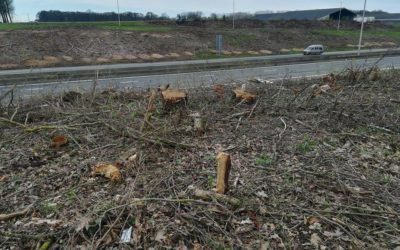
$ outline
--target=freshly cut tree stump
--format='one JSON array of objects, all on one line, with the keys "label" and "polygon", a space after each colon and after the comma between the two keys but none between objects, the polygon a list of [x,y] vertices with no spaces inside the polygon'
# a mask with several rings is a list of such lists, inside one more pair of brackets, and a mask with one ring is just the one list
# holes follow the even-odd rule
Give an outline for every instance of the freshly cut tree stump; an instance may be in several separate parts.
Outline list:
[{"label": "freshly cut tree stump", "polygon": [[225,94],[224,86],[220,84],[215,85],[213,86],[213,90],[220,99],[221,100],[225,99],[224,98],[224,92]]},{"label": "freshly cut tree stump", "polygon": [[205,131],[206,123],[204,117],[198,112],[196,112],[190,115],[193,118],[194,122],[194,129],[198,132],[203,132]]},{"label": "freshly cut tree stump", "polygon": [[231,160],[230,155],[222,152],[220,152],[217,156],[217,162],[218,166],[217,171],[217,181],[216,192],[221,194],[225,194],[228,190],[229,186],[228,184],[230,171],[231,167]]},{"label": "freshly cut tree stump", "polygon": [[240,89],[236,89],[233,91],[237,99],[241,99],[243,101],[249,102],[253,102],[256,98],[257,96],[246,91],[241,88]]},{"label": "freshly cut tree stump", "polygon": [[167,89],[163,91],[161,91],[161,93],[165,104],[176,104],[187,100],[187,93],[181,90],[177,90]]}]

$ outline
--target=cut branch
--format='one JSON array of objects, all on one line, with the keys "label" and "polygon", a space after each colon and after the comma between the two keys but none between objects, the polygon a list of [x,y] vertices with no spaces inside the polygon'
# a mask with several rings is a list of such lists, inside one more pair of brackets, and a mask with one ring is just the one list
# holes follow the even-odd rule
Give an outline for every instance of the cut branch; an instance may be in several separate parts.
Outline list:
[{"label": "cut branch", "polygon": [[195,190],[194,191],[194,196],[205,201],[209,201],[216,200],[216,201],[228,203],[235,206],[239,206],[240,204],[240,200],[235,198],[230,197],[226,195],[217,193],[210,191],[208,191],[197,189]]},{"label": "cut branch", "polygon": [[30,205],[24,209],[23,210],[8,214],[0,214],[0,221],[4,221],[12,219],[16,217],[24,215],[30,211],[30,210],[33,206],[33,204]]}]

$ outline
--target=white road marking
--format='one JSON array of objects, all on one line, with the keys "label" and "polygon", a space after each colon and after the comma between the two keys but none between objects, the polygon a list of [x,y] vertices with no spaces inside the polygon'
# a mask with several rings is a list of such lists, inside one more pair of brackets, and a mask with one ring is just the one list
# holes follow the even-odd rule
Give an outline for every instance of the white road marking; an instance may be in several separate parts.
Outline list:
[{"label": "white road marking", "polygon": [[122,84],[126,84],[137,83],[140,81],[136,80],[131,80],[133,81],[129,81],[119,82]]},{"label": "white road marking", "polygon": [[30,88],[27,90],[33,91],[37,91],[45,89],[42,87],[37,87],[35,88]]},{"label": "white road marking", "polygon": [[215,76],[211,74],[206,74],[208,75],[204,75],[198,76],[201,78],[211,78]]}]

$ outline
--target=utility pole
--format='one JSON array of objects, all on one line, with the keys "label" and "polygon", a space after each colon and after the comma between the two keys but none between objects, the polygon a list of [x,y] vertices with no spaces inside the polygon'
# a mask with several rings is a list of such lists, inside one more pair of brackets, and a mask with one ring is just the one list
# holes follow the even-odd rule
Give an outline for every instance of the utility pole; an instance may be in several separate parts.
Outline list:
[{"label": "utility pole", "polygon": [[340,2],[340,7],[339,18],[337,30],[340,30],[341,20],[342,12],[343,4],[342,0]]},{"label": "utility pole", "polygon": [[118,21],[120,27],[121,25],[120,10],[119,4],[119,0],[117,0],[118,15]]},{"label": "utility pole", "polygon": [[362,43],[363,33],[365,18],[366,7],[367,1],[368,0],[364,0],[364,7],[362,21],[360,35],[358,48],[358,52],[357,54],[359,57],[361,48]]},{"label": "utility pole", "polygon": [[233,23],[233,31],[235,28],[235,0],[233,0],[233,13],[232,17]]}]

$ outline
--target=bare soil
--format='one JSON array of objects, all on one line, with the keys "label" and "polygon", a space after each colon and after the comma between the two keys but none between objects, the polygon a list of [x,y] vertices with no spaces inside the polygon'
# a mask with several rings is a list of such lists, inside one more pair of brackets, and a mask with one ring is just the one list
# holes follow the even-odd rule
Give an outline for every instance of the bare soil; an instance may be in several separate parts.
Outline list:
[{"label": "bare soil", "polygon": [[[208,57],[215,57],[212,51],[215,47],[215,35],[224,34],[224,42],[225,56],[238,54],[245,55],[266,54],[262,51],[275,54],[286,53],[297,53],[310,44],[320,43],[325,45],[328,49],[335,50],[351,49],[358,41],[359,24],[351,22],[342,24],[342,29],[351,33],[349,34],[335,34],[337,22],[320,22],[300,21],[258,22],[238,21],[236,30],[232,30],[229,22],[208,22],[202,26],[177,26],[170,22],[154,23],[156,24],[171,27],[171,31],[162,33],[108,30],[85,27],[79,28],[52,29],[44,30],[21,30],[0,32],[0,69],[71,65],[93,64],[127,62],[139,62],[169,60],[181,60]],[[400,38],[383,34],[365,36],[365,48],[396,47],[400,42]],[[394,28],[378,23],[367,25],[366,31],[392,30]],[[328,34],[320,33],[328,30]],[[155,57],[151,55],[162,55]]]},{"label": "bare soil", "polygon": [[[350,69],[341,75],[309,80],[285,80],[273,83],[246,83],[247,89],[258,96],[254,103],[239,102],[231,98],[232,89],[243,84],[238,82],[212,88],[188,89],[189,100],[185,105],[164,107],[159,98],[154,108],[148,109],[148,92],[139,91],[117,92],[110,90],[100,93],[81,94],[72,92],[56,97],[49,97],[23,105],[12,104],[2,107],[0,122],[0,213],[7,214],[20,211],[31,205],[27,211],[0,222],[0,249],[32,249],[49,244],[51,249],[126,249],[130,248],[227,249],[394,249],[400,246],[400,165],[400,104],[399,71],[380,72],[375,69],[362,71]],[[221,151],[229,152],[232,158],[232,169],[227,197],[239,199],[239,204],[232,204],[224,200],[201,200],[193,195],[194,189],[211,190],[215,187],[216,173],[216,154]],[[122,181],[114,184],[107,178],[92,175],[92,168],[99,163],[116,163],[122,174]],[[193,130],[192,112],[200,112],[207,120],[206,130],[201,132]],[[50,148],[51,138],[57,135],[68,137],[69,144],[60,148]],[[133,231],[128,244],[119,243],[122,232],[132,227]],[[147,110],[151,110],[150,122],[142,129]]]}]

